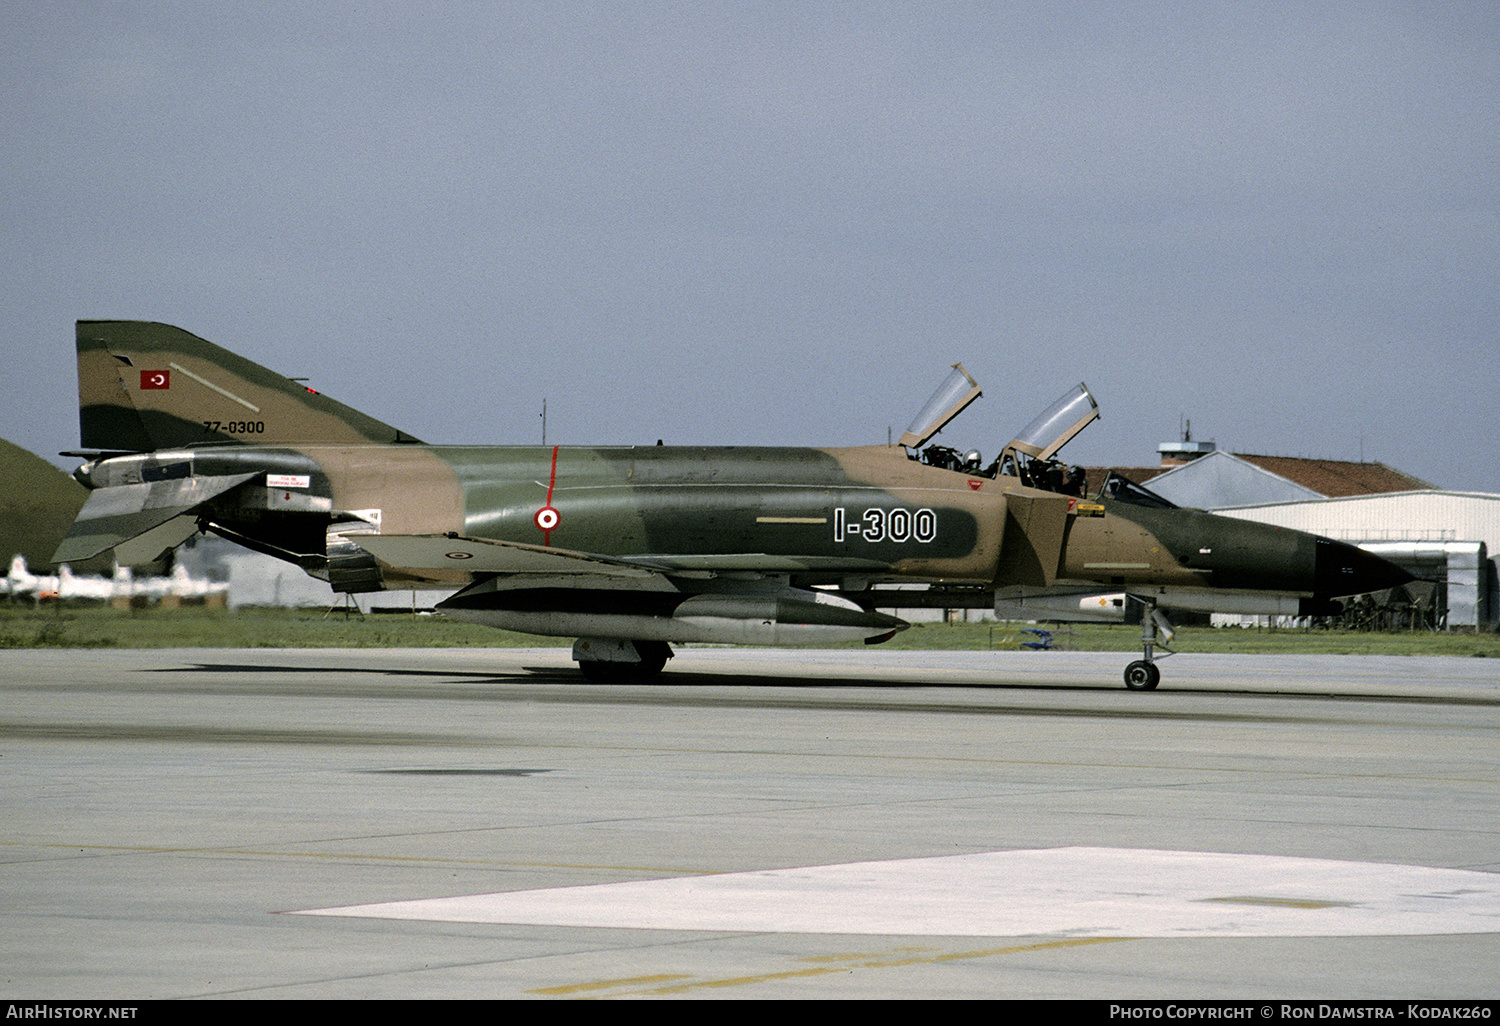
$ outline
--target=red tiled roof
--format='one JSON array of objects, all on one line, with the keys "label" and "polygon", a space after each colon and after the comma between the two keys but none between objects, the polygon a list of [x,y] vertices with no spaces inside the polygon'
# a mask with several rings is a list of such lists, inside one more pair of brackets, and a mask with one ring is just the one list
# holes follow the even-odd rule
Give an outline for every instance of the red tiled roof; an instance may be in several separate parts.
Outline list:
[{"label": "red tiled roof", "polygon": [[[1329,498],[1434,489],[1432,484],[1379,463],[1366,463],[1293,457],[1236,454],[1236,458]],[[1166,466],[1130,467],[1088,467],[1088,495],[1096,494],[1108,472],[1112,471],[1138,484],[1148,485],[1151,479],[1181,464]]]}]

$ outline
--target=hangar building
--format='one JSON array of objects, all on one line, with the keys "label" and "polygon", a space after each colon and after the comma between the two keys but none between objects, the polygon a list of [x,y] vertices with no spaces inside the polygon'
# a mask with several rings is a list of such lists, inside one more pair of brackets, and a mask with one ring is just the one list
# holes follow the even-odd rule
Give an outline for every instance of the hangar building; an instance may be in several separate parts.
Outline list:
[{"label": "hangar building", "polygon": [[1120,471],[1176,504],[1311,532],[1365,547],[1403,566],[1422,579],[1438,582],[1436,622],[1451,629],[1496,629],[1500,613],[1495,556],[1500,547],[1500,494],[1440,491],[1424,481],[1378,463],[1370,463],[1233,454],[1217,449],[1214,443],[1188,441],[1161,445],[1161,466]]}]

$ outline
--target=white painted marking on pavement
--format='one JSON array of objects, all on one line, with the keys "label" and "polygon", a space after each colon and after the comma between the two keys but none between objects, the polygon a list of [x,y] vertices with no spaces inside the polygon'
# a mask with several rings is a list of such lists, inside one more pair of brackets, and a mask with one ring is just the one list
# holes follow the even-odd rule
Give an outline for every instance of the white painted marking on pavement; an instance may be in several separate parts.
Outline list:
[{"label": "white painted marking on pavement", "polygon": [[296,914],[553,926],[789,933],[984,936],[1156,937],[1345,936],[1500,933],[1500,874],[1426,867],[1255,855],[1075,847],[847,864],[395,902],[303,911]]}]

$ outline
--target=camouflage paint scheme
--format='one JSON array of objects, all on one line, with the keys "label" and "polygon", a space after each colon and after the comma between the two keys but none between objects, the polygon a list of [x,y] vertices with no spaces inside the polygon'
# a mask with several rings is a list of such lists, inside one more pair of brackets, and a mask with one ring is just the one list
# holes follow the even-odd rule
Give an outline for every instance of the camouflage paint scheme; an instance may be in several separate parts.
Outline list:
[{"label": "camouflage paint scheme", "polygon": [[[1269,612],[1375,589],[1400,571],[1355,548],[1297,532],[1192,511],[1062,495],[1023,484],[1020,477],[928,465],[897,445],[852,448],[692,447],[463,447],[430,445],[180,329],[146,322],[80,321],[77,327],[81,441],[79,479],[95,490],[54,560],[77,560],[114,548],[122,561],[146,561],[203,529],[288,560],[348,593],[425,584],[465,589],[438,607],[451,615],[534,633],[584,636],[575,652],[584,668],[660,669],[671,641],[722,640],[780,643],[886,637],[907,624],[876,609],[930,605],[990,607],[1008,597],[1124,590],[1167,606],[1244,608],[1262,600]],[[921,594],[874,587],[895,582],[928,586]]]}]

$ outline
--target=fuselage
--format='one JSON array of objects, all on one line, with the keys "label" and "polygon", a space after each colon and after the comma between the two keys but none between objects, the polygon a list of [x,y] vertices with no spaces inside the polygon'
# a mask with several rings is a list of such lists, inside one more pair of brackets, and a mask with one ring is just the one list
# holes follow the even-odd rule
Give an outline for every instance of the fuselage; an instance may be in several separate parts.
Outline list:
[{"label": "fuselage", "polygon": [[[326,554],[330,533],[462,537],[638,560],[681,573],[778,573],[804,584],[837,583],[851,578],[995,587],[1015,581],[1019,565],[1035,585],[1091,584],[1128,590],[1150,586],[1210,590],[1252,590],[1306,597],[1356,593],[1369,583],[1352,548],[1299,532],[1183,509],[1153,509],[1107,499],[1080,500],[1029,487],[1012,477],[968,474],[922,464],[897,447],[825,448],[755,447],[465,447],[408,444],[298,447],[212,446],[102,459],[81,469],[79,478],[94,487],[255,475],[209,501],[198,515],[235,536],[308,560]],[[450,560],[383,567],[382,585],[464,584],[474,578],[460,552]]]}]

